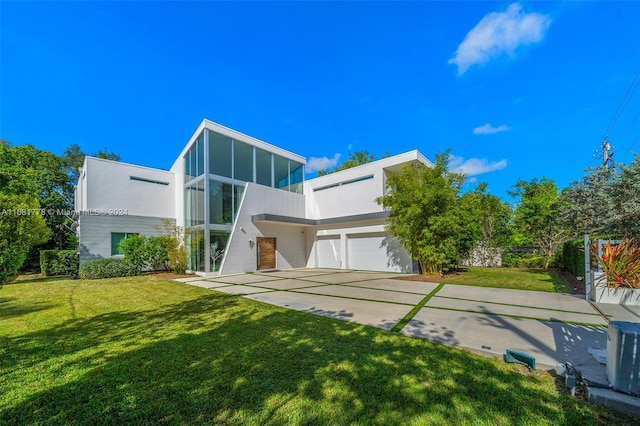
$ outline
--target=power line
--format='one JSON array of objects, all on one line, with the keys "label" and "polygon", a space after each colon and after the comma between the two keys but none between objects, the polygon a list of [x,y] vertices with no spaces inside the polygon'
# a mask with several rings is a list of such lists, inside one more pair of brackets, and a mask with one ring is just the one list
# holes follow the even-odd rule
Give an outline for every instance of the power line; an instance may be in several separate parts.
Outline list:
[{"label": "power line", "polygon": [[630,152],[633,147],[636,143],[640,141],[640,135],[639,137],[635,139],[635,140],[625,152],[623,155],[625,155]]},{"label": "power line", "polygon": [[640,110],[639,110],[627,126],[621,135],[618,139],[618,143],[620,143],[632,125],[635,121],[640,115]]},{"label": "power line", "polygon": [[620,103],[612,120],[603,135],[603,140],[608,135],[615,125],[627,106],[634,94],[640,84],[640,68],[639,68],[624,96]]}]

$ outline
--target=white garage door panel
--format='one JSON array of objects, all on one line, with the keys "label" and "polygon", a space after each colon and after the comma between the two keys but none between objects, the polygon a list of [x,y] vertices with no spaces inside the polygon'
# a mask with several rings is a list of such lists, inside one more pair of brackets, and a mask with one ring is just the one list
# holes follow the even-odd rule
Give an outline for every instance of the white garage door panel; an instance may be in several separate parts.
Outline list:
[{"label": "white garage door panel", "polygon": [[384,234],[367,234],[362,236],[356,235],[350,235],[348,238],[348,268],[353,269],[379,271],[402,272],[410,272],[412,263],[411,259],[406,250],[399,245],[395,239],[389,238]]},{"label": "white garage door panel", "polygon": [[340,237],[318,237],[316,246],[317,248],[317,267],[326,268],[341,268]]}]

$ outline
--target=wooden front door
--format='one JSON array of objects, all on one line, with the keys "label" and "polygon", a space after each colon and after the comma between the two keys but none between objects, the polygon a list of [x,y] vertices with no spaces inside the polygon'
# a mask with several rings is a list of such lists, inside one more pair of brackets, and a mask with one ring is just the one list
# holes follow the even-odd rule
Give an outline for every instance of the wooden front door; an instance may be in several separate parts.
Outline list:
[{"label": "wooden front door", "polygon": [[276,269],[276,238],[268,237],[256,237],[257,245],[257,270],[272,269]]}]

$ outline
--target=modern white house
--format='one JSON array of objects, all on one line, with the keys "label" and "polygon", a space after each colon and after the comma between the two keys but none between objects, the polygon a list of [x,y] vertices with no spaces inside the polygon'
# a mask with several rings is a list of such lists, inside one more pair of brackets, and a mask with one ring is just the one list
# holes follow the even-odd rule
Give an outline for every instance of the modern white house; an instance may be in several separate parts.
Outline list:
[{"label": "modern white house", "polygon": [[386,179],[389,173],[398,172],[408,163],[417,162],[433,166],[427,158],[415,150],[309,180],[304,179],[305,158],[205,119],[189,140],[169,171],[155,169],[86,156],[76,189],[75,208],[79,215],[80,260],[119,256],[118,247],[121,240],[132,234],[160,235],[167,226],[185,228],[189,270],[203,274],[231,274],[263,270],[314,267],[402,272],[414,272],[414,263],[410,255],[397,241],[385,232],[388,214],[375,200],[387,190]]}]

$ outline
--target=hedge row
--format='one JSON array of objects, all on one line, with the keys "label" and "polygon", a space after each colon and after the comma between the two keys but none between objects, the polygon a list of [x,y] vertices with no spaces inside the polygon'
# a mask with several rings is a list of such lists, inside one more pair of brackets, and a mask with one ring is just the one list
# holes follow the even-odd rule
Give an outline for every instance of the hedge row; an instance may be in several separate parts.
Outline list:
[{"label": "hedge row", "polygon": [[584,245],[584,240],[571,240],[564,243],[562,250],[562,259],[564,268],[576,276],[585,276]]},{"label": "hedge row", "polygon": [[80,266],[79,273],[80,278],[85,279],[92,279],[113,278],[140,275],[139,269],[127,262],[122,258],[103,258],[84,261]]},{"label": "hedge row", "polygon": [[65,275],[75,274],[78,272],[79,262],[79,252],[76,250],[40,250],[40,266],[41,272],[44,276]]}]

